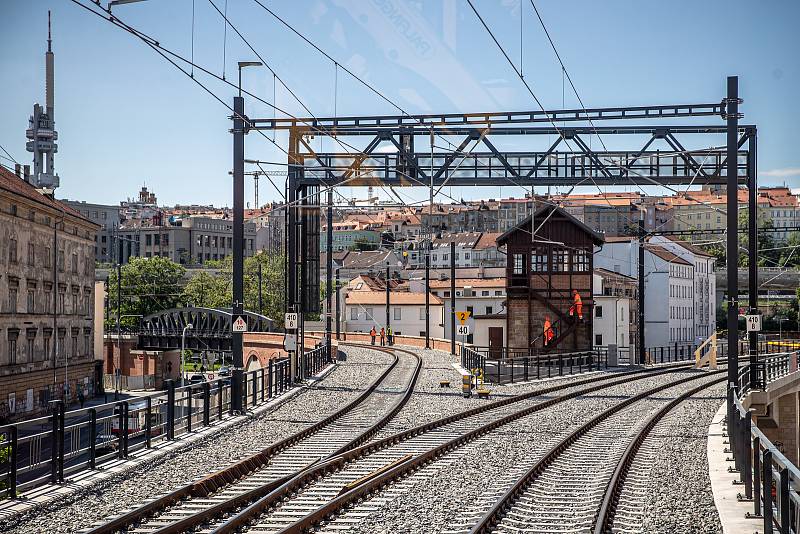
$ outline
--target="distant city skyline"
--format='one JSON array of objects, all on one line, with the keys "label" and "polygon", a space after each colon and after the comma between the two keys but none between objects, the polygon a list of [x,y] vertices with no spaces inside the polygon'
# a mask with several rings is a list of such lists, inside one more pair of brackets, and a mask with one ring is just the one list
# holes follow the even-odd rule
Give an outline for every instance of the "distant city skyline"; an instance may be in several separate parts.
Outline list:
[{"label": "distant city skyline", "polygon": [[[229,111],[141,42],[71,2],[9,0],[0,9],[7,26],[0,36],[0,63],[5,73],[3,105],[0,109],[0,145],[21,164],[33,163],[25,148],[25,128],[35,102],[44,102],[44,55],[47,45],[47,9],[53,9],[56,127],[60,136],[55,168],[62,180],[56,196],[111,205],[134,195],[146,183],[162,205],[199,204],[230,205],[231,145]],[[666,5],[624,1],[598,4],[586,0],[564,11],[557,2],[536,3],[586,107],[717,101],[723,95],[726,75],[739,74],[745,122],[759,125],[759,184],[800,187],[800,134],[795,127],[800,113],[792,103],[800,80],[800,68],[795,56],[800,40],[792,25],[800,16],[800,5],[787,1],[764,4],[713,1],[691,6],[692,16],[687,17],[681,4]],[[466,4],[452,0],[431,4],[385,0],[357,3],[334,0],[269,6],[343,65],[362,76],[409,113],[538,109],[535,103]],[[315,115],[391,114],[398,111],[335,67],[253,2],[231,2],[227,16]],[[206,2],[195,2],[194,43],[192,39],[192,2],[143,2],[114,8],[125,21],[218,74],[224,73],[235,84],[237,61],[258,59],[229,27],[223,52],[224,29],[220,15]],[[475,2],[516,65],[521,65],[526,78],[547,108],[578,107],[529,2]],[[495,188],[445,188],[451,197],[468,199],[523,196],[523,189],[508,184]],[[246,70],[244,87],[273,102],[273,79],[267,68]],[[247,140],[248,157],[282,162],[286,157],[266,140],[252,133]],[[279,84],[274,102],[296,116],[309,115]],[[202,82],[228,103],[236,90],[232,88],[202,77]],[[252,116],[272,116],[272,110],[248,97],[247,112]],[[279,199],[267,180],[261,180],[260,203]],[[403,190],[398,193],[408,202],[425,198],[426,192]],[[366,192],[342,187],[341,195],[366,197]],[[252,180],[247,180],[246,200],[253,206]],[[13,168],[13,162],[0,150],[0,162]],[[657,188],[644,188],[650,194],[668,194]],[[377,191],[383,201],[392,198],[388,191]],[[725,27],[719,25],[720,13],[725,13]],[[523,29],[520,49],[520,13]]]}]

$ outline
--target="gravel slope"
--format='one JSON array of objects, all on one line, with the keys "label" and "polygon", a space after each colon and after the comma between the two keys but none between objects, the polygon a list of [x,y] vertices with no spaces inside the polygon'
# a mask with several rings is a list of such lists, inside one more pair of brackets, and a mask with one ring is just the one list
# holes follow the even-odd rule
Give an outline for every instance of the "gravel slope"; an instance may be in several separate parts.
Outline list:
[{"label": "gravel slope", "polygon": [[260,414],[237,425],[235,432],[228,431],[216,434],[141,465],[136,470],[103,480],[89,487],[19,516],[0,519],[0,531],[20,533],[70,533],[85,529],[103,518],[139,504],[145,499],[168,492],[219,469],[269,445],[327,416],[354,398],[381,374],[393,359],[392,355],[362,348],[346,347],[347,359],[319,383],[272,410]]}]

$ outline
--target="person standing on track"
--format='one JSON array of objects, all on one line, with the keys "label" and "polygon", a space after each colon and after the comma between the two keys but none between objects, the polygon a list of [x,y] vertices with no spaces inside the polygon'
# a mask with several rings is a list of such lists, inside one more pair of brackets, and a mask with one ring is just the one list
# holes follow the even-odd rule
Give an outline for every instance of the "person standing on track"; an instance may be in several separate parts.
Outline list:
[{"label": "person standing on track", "polygon": [[371,345],[375,346],[376,336],[376,331],[374,325],[371,329],[370,333],[371,341]]},{"label": "person standing on track", "polygon": [[385,330],[383,326],[380,331],[380,345],[383,346],[385,345]]},{"label": "person standing on track", "polygon": [[391,326],[389,326],[387,332],[387,337],[389,346],[392,346],[394,341],[393,336],[393,332]]},{"label": "person standing on track", "polygon": [[550,342],[553,338],[554,334],[551,322],[549,316],[545,316],[543,330],[543,334],[544,346],[548,346]]}]

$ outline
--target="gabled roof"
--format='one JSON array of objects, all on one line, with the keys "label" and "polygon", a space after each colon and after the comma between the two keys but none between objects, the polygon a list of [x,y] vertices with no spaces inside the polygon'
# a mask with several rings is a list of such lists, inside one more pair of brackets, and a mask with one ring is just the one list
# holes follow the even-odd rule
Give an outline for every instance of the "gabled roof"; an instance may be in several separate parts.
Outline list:
[{"label": "gabled roof", "polygon": [[715,257],[711,254],[710,254],[701,248],[697,246],[685,241],[680,239],[676,236],[668,236],[667,239],[680,245],[689,251],[698,256],[709,257]]},{"label": "gabled roof", "polygon": [[63,211],[72,216],[79,219],[84,223],[91,226],[99,228],[100,225],[86,218],[78,211],[64,203],[44,195],[37,190],[30,184],[12,172],[0,166],[0,189],[7,191],[13,195],[25,198],[39,204],[59,211]]},{"label": "gabled roof", "polygon": [[566,218],[570,222],[577,226],[591,237],[595,244],[599,245],[604,242],[603,236],[560,207],[547,205],[540,208],[532,215],[523,220],[499,236],[496,241],[498,245],[503,244],[511,234],[519,230],[524,230],[526,226],[530,225],[532,219],[539,219],[549,216],[551,212],[555,211],[555,213]]},{"label": "gabled roof", "polygon": [[693,265],[689,262],[660,246],[652,244],[648,244],[645,248],[645,250],[662,259],[670,263],[680,264],[685,265],[691,266]]},{"label": "gabled roof", "polygon": [[[386,296],[385,292],[377,291],[353,291],[347,293],[345,301],[349,305],[386,305]],[[398,292],[390,294],[390,305],[425,305],[425,293]],[[442,305],[442,300],[433,294],[429,294],[429,301],[431,305]]]}]

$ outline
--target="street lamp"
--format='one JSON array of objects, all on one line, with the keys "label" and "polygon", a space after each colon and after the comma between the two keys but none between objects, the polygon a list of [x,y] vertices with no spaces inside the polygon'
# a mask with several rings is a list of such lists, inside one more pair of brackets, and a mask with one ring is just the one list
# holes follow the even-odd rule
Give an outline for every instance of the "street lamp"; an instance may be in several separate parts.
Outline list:
[{"label": "street lamp", "polygon": [[186,331],[189,329],[193,329],[193,325],[191,323],[186,325],[183,329],[182,333],[181,354],[180,364],[181,382],[181,386],[185,385],[184,384],[184,376],[185,378],[184,370],[185,348],[185,341]]},{"label": "street lamp", "polygon": [[238,61],[238,94],[241,98],[242,94],[241,85],[241,74],[242,68],[251,67],[258,67],[263,66],[263,63],[259,61]]}]

